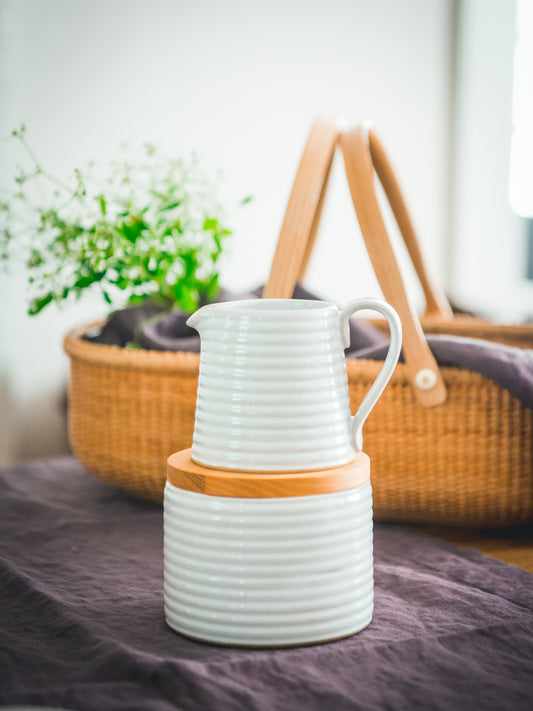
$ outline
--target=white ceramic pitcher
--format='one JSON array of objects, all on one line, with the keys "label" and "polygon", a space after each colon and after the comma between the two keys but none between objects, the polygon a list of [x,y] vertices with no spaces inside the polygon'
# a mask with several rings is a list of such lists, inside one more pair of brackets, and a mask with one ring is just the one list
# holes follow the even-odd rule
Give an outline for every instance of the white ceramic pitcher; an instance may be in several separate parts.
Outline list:
[{"label": "white ceramic pitcher", "polygon": [[[201,335],[201,356],[192,457],[199,464],[217,468],[251,471],[298,471],[340,466],[351,461],[362,448],[362,426],[392,375],[401,350],[401,324],[395,311],[383,301],[371,297],[350,301],[341,311],[335,304],[322,301],[286,299],[262,299],[217,303],[200,308],[186,322]],[[381,371],[354,416],[351,415],[344,351],[349,345],[349,319],[355,312],[366,309],[376,310],[388,320],[391,336],[390,347]]]}]

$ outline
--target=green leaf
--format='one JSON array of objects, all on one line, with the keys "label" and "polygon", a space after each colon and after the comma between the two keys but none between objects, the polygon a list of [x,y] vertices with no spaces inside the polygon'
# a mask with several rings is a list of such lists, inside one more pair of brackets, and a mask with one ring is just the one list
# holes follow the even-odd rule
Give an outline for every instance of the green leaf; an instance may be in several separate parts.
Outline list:
[{"label": "green leaf", "polygon": [[172,286],[172,291],[176,297],[177,302],[185,312],[190,313],[194,312],[198,308],[199,296],[197,291],[189,287],[184,283],[178,282]]},{"label": "green leaf", "polygon": [[[20,253],[38,295],[29,306],[31,314],[38,313],[51,302],[84,295],[85,290],[99,283],[105,302],[112,304],[115,285],[134,301],[151,300],[192,311],[206,298],[212,299],[218,289],[218,274],[212,274],[226,237],[231,234],[222,217],[213,207],[217,202],[214,186],[201,172],[197,158],[165,160],[159,152],[137,165],[122,159],[111,163],[108,175],[98,185],[90,171],[75,169],[73,185],[56,178],[40,167],[32,155],[22,128],[13,131],[33,162],[33,169],[16,172],[12,198],[0,200],[0,215],[5,223],[0,226],[0,261],[14,258]],[[51,181],[50,202],[32,203],[30,191],[35,181]],[[8,231],[18,218],[17,210],[29,222],[27,230]],[[246,196],[241,204],[249,202],[252,196]]]},{"label": "green leaf", "polygon": [[213,252],[213,262],[217,258],[221,252],[222,248],[221,242],[219,237],[215,232],[213,235],[213,241],[215,242],[216,248],[217,248],[215,252]]},{"label": "green leaf", "polygon": [[78,277],[78,279],[73,283],[73,288],[80,290],[84,289],[88,287],[93,284],[96,280],[95,274],[89,274],[91,275],[86,275]]},{"label": "green leaf", "polygon": [[29,315],[36,315],[40,312],[54,299],[54,295],[51,291],[44,296],[39,298],[32,299],[28,312]]},{"label": "green leaf", "polygon": [[217,230],[218,224],[218,220],[213,218],[206,218],[203,225],[203,230],[206,231],[213,230],[213,231]]},{"label": "green leaf", "polygon": [[134,294],[129,297],[128,302],[129,305],[135,305],[139,304],[143,301],[144,301],[145,297],[141,295]]},{"label": "green leaf", "polygon": [[182,262],[184,266],[184,275],[185,279],[192,276],[195,273],[198,266],[198,261],[197,254],[196,250],[191,249],[190,251],[181,253],[179,257]]},{"label": "green leaf", "polygon": [[218,292],[219,288],[219,274],[214,274],[210,279],[207,284],[205,288],[206,300],[211,301],[215,297]]},{"label": "green leaf", "polygon": [[124,222],[120,223],[119,228],[122,232],[125,238],[131,243],[135,244],[142,233],[148,227],[144,221],[132,216],[129,222]]},{"label": "green leaf", "polygon": [[116,285],[119,289],[124,290],[131,286],[131,280],[124,276],[119,275],[116,279],[109,279],[110,282]]}]

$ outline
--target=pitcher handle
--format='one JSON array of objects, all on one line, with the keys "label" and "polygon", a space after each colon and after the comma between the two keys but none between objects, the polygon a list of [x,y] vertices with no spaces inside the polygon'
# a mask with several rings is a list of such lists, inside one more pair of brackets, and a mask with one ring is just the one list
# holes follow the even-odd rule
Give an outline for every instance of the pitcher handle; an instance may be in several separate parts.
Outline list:
[{"label": "pitcher handle", "polygon": [[400,320],[395,310],[387,303],[379,299],[369,297],[350,301],[341,311],[340,317],[341,335],[344,347],[348,348],[350,344],[350,336],[349,319],[355,312],[368,309],[377,311],[386,318],[390,331],[390,345],[383,365],[377,377],[364,398],[355,415],[350,417],[350,424],[353,441],[356,452],[362,451],[362,429],[363,425],[385,388],[391,377],[400,355],[402,344],[402,328]]}]

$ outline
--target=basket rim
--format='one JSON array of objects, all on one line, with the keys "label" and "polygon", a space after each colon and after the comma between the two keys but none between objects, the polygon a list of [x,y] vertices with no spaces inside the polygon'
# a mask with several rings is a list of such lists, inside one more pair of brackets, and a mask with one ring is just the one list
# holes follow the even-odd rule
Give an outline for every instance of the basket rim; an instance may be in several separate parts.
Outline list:
[{"label": "basket rim", "polygon": [[[425,335],[448,334],[453,334],[471,338],[486,340],[497,340],[498,338],[515,339],[525,343],[527,348],[533,348],[533,324],[529,323],[517,324],[500,324],[466,314],[456,314],[451,321],[432,315],[424,315],[420,316],[420,322]],[[381,329],[387,326],[383,319],[368,319],[371,324]]]},{"label": "basket rim", "polygon": [[[109,366],[117,369],[175,373],[197,377],[200,363],[200,353],[184,351],[163,351],[143,349],[130,350],[117,345],[111,345],[89,342],[82,337],[89,331],[102,325],[106,321],[98,320],[75,328],[69,331],[63,340],[63,348],[71,359],[100,366]],[[500,385],[479,373],[455,366],[439,365],[446,382],[451,382],[474,385],[480,385],[484,382],[490,382],[493,386],[503,389]],[[346,359],[347,375],[357,377],[363,365],[364,370],[371,369],[380,370],[383,361],[360,358]],[[408,373],[403,362],[398,362],[394,372],[395,379],[409,383]]]},{"label": "basket rim", "polygon": [[96,321],[75,328],[69,331],[64,338],[63,345],[64,350],[72,360],[77,360],[102,366],[106,365],[129,370],[158,371],[179,371],[184,374],[198,375],[200,353],[177,351],[162,351],[142,349],[136,350],[127,349],[120,346],[96,343],[85,340],[83,336],[91,330],[102,325],[106,321]]},{"label": "basket rim", "polygon": [[482,338],[479,334],[498,335],[510,337],[513,336],[521,336],[533,340],[533,324],[529,323],[496,323],[490,320],[467,314],[455,314],[452,320],[444,320],[438,317],[430,315],[422,315],[420,319],[422,326],[435,327],[445,329],[450,328],[468,333],[473,337]]}]

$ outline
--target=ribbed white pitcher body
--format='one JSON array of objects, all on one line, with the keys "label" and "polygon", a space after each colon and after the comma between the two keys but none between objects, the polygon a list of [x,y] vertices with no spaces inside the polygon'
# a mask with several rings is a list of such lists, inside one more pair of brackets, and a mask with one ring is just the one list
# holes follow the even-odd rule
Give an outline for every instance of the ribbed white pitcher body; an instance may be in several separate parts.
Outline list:
[{"label": "ribbed white pitcher body", "polygon": [[335,305],[319,301],[291,300],[255,300],[211,305],[194,314],[189,321],[201,334],[201,356],[192,457],[197,463],[222,468],[263,471],[300,470],[339,466],[352,460],[356,454],[351,433],[349,397],[339,310]]},{"label": "ribbed white pitcher body", "polygon": [[322,495],[254,499],[211,496],[180,489],[166,482],[164,508],[164,595],[166,621],[173,629],[193,638],[222,644],[264,646],[295,645],[329,640],[353,634],[370,624],[373,612],[373,536],[371,487],[368,481],[356,488]]},{"label": "ribbed white pitcher body", "polygon": [[[362,447],[362,425],[392,375],[401,350],[401,326],[398,316],[390,306],[378,299],[364,298],[349,302],[342,310],[328,302],[307,300],[265,299],[219,303],[204,307],[192,315],[187,323],[199,331],[201,338],[201,355],[192,456],[197,463],[212,467],[252,471],[298,471],[340,466],[351,461]],[[391,331],[391,341],[388,353],[381,370],[355,414],[351,416],[344,350],[349,344],[349,317],[362,309],[375,309],[386,317]]]}]

